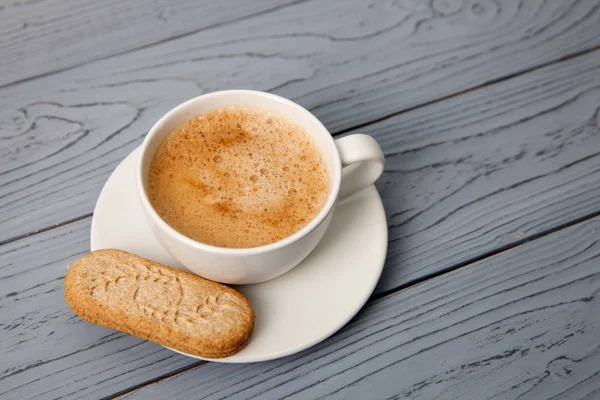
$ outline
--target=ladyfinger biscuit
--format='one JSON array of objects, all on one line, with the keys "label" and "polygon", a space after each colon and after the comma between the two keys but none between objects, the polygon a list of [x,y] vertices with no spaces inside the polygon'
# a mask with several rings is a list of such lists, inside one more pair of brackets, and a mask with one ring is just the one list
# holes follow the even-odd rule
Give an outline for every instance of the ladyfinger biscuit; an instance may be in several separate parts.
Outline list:
[{"label": "ladyfinger biscuit", "polygon": [[65,278],[65,298],[71,309],[85,320],[134,335],[183,352],[202,357],[214,358],[227,357],[241,350],[249,341],[254,325],[254,314],[250,304],[242,294],[228,287],[120,250],[109,249],[95,251],[84,255],[71,266]]}]

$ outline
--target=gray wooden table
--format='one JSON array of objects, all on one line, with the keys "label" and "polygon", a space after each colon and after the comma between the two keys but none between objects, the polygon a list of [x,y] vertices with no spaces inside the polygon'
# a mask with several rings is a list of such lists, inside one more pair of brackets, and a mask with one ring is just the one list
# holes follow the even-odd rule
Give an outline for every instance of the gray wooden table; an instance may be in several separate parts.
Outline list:
[{"label": "gray wooden table", "polygon": [[[0,399],[112,398],[199,398],[518,399],[600,399],[600,2],[596,0],[361,0],[349,1],[285,0],[241,1],[5,0],[0,3],[0,304]],[[389,223],[389,248],[384,274],[369,303],[346,327],[319,345],[285,359],[250,365],[228,365],[199,362],[150,343],[82,321],[65,305],[62,280],[69,264],[88,250],[91,215],[101,187],[120,160],[136,147],[157,118],[180,102],[206,92],[230,88],[249,88],[273,92],[297,101],[318,116],[335,136],[361,131],[375,136],[384,150],[387,168],[378,185]]]}]

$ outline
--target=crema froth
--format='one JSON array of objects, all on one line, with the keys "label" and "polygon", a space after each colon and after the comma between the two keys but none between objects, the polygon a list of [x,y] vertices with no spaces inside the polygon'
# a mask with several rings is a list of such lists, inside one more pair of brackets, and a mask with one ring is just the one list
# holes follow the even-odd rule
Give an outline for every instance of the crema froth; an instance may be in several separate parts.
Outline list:
[{"label": "crema froth", "polygon": [[286,116],[272,110],[242,106],[214,110],[206,114],[192,118],[172,131],[157,149],[150,166],[148,184],[150,201],[157,212],[168,224],[181,233],[200,242],[220,247],[245,248],[260,246],[275,242],[293,234],[308,224],[322,209],[329,194],[329,174],[326,163],[312,137],[300,126]]}]

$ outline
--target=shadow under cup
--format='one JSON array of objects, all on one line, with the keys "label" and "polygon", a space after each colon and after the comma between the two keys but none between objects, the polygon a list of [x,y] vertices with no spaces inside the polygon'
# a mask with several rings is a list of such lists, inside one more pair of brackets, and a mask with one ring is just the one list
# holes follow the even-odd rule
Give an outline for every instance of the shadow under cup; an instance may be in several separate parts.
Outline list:
[{"label": "shadow under cup", "polygon": [[[331,212],[338,196],[341,180],[341,163],[335,142],[323,124],[307,110],[289,100],[267,93],[245,90],[233,90],[207,94],[190,100],[176,107],[159,120],[151,129],[143,142],[136,166],[136,179],[138,191],[144,212],[156,237],[166,250],[192,272],[209,279],[229,284],[245,284],[261,282],[274,278],[288,271],[305,258],[316,246],[325,232],[331,218]],[[313,138],[327,164],[330,177],[329,195],[325,204],[316,217],[303,228],[290,236],[278,241],[264,246],[249,248],[221,248],[196,241],[180,233],[166,223],[153,208],[148,197],[148,177],[150,165],[154,154],[164,139],[176,128],[194,116],[204,114],[212,110],[231,106],[249,106],[268,109],[277,111],[289,117],[304,128]]]}]

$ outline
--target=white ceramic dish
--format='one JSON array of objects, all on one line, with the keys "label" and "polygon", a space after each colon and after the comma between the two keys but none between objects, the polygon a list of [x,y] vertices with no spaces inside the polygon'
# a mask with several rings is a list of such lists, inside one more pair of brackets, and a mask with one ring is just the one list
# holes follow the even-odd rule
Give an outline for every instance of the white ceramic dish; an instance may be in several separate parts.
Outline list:
[{"label": "white ceramic dish", "polygon": [[[232,356],[211,361],[235,363],[254,362],[274,359],[293,354],[319,343],[341,328],[359,311],[373,291],[382,271],[387,249],[387,225],[382,202],[375,188],[372,186],[337,204],[330,226],[316,249],[298,266],[282,276],[266,282],[235,287],[249,299],[255,311],[256,323],[252,339],[245,349]],[[134,170],[138,150],[136,149],[116,169],[105,184],[95,208],[91,231],[91,249],[113,248],[125,250],[176,268],[184,269],[173,257],[162,248],[152,233],[144,217],[136,189]]]}]

